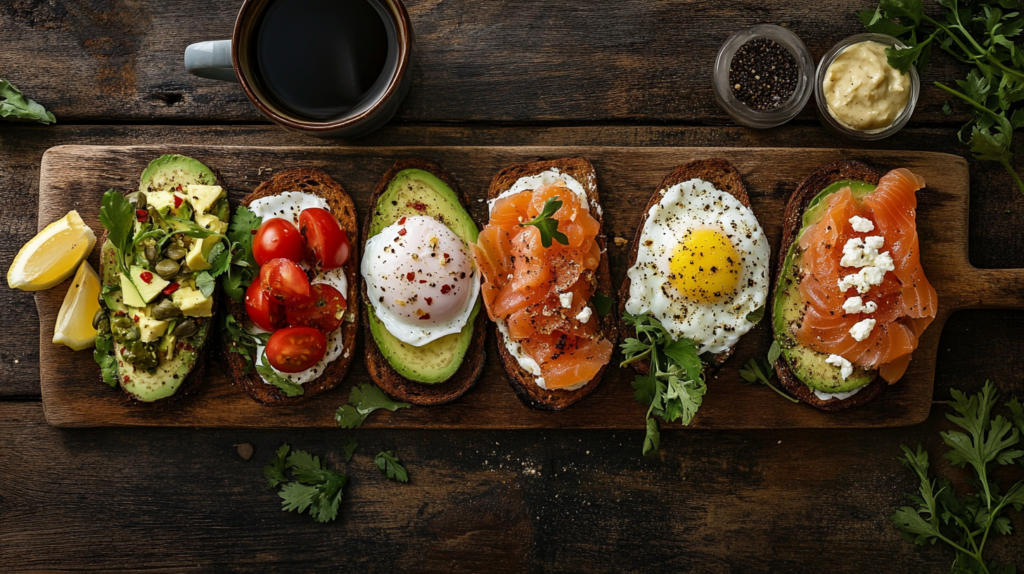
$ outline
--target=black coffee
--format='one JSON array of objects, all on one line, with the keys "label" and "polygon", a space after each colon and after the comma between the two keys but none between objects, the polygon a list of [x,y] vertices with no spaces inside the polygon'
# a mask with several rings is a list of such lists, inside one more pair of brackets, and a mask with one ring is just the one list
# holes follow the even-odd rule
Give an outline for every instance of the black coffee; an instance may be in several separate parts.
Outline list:
[{"label": "black coffee", "polygon": [[255,73],[261,86],[282,107],[297,115],[314,120],[324,120],[339,117],[362,101],[383,72],[389,49],[387,30],[382,16],[368,0],[270,0],[255,28],[254,51]]}]

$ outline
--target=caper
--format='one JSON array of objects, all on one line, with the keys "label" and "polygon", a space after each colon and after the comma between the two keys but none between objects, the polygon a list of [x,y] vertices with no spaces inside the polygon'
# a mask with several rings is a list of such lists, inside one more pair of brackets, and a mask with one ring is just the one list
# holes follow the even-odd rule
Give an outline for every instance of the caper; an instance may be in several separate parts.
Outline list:
[{"label": "caper", "polygon": [[182,315],[180,309],[169,299],[164,299],[152,309],[152,316],[158,320],[165,320]]},{"label": "caper", "polygon": [[178,273],[180,266],[177,262],[171,259],[164,259],[155,265],[155,269],[158,275],[165,279],[170,279]]},{"label": "caper", "polygon": [[173,260],[181,260],[186,256],[186,252],[184,248],[175,243],[171,243],[164,251],[165,256]]},{"label": "caper", "polygon": [[136,193],[136,209],[145,209],[148,207],[147,198],[144,192],[143,193],[141,190]]},{"label": "caper", "polygon": [[110,322],[108,318],[104,317],[105,318],[101,319],[96,328],[99,335],[104,335],[111,331]]},{"label": "caper", "polygon": [[198,332],[198,326],[194,320],[190,319],[187,319],[177,325],[172,332],[172,335],[179,339],[190,337]]},{"label": "caper", "polygon": [[155,246],[153,245],[146,245],[144,251],[145,257],[148,262],[152,265],[156,262],[159,254]]},{"label": "caper", "polygon": [[101,306],[94,315],[92,322],[92,326],[94,329],[98,329],[98,326],[102,319],[106,318],[106,313],[105,311]]},{"label": "caper", "polygon": [[101,308],[105,306],[105,300],[103,295],[102,292],[97,296],[97,301],[101,307]]},{"label": "caper", "polygon": [[192,272],[188,264],[183,262],[180,266],[179,270],[179,274],[186,275]]}]

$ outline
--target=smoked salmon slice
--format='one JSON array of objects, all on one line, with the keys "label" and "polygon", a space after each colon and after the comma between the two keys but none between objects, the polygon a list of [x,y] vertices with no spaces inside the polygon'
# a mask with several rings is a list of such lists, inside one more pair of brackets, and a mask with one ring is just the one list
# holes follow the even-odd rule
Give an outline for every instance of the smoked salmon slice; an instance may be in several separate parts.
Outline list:
[{"label": "smoked salmon slice", "polygon": [[[829,196],[826,212],[820,221],[808,226],[798,239],[802,254],[800,291],[804,312],[803,320],[793,331],[800,343],[822,353],[839,355],[854,364],[869,369],[878,369],[881,376],[891,384],[897,381],[905,372],[920,335],[936,316],[938,298],[921,265],[916,224],[916,191],[924,187],[926,181],[906,169],[897,169],[882,177],[875,191],[858,200],[848,186]],[[865,293],[859,293],[855,287],[840,290],[840,279],[857,272],[857,268],[842,265],[843,250],[849,239],[880,235],[885,240],[880,252],[890,254],[894,269],[884,273],[881,284],[873,286]],[[873,303],[877,308],[870,313],[847,313],[842,305],[851,297],[861,297],[863,304]],[[868,318],[875,320],[875,325],[864,340],[857,342],[849,332],[854,325]],[[869,232],[856,232],[849,221],[854,215],[866,219],[875,227]]]}]

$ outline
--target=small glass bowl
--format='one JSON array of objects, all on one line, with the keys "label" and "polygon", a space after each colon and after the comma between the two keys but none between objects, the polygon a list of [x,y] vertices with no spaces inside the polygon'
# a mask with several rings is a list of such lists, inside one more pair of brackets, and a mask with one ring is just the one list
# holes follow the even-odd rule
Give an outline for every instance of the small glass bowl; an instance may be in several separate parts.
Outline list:
[{"label": "small glass bowl", "polygon": [[889,137],[897,132],[907,124],[912,115],[919,97],[920,89],[920,79],[915,67],[911,67],[909,74],[911,81],[911,92],[907,104],[891,125],[884,128],[863,131],[854,129],[833,116],[829,110],[823,89],[823,80],[828,69],[837,56],[850,46],[865,41],[872,41],[905,50],[907,46],[892,36],[874,33],[864,33],[851,36],[841,41],[823,56],[816,69],[814,89],[819,114],[822,124],[843,136],[862,141],[876,141]]},{"label": "small glass bowl", "polygon": [[[809,51],[802,41],[788,29],[773,24],[761,24],[737,32],[730,36],[720,49],[716,58],[713,76],[713,89],[717,102],[728,115],[740,125],[761,129],[775,127],[789,121],[803,110],[813,91],[811,80],[814,67]],[[789,100],[784,104],[772,110],[761,111],[749,107],[736,98],[732,91],[730,79],[730,68],[733,58],[740,47],[756,38],[766,38],[774,41],[787,49],[793,57],[797,65],[799,75],[797,85]]]}]

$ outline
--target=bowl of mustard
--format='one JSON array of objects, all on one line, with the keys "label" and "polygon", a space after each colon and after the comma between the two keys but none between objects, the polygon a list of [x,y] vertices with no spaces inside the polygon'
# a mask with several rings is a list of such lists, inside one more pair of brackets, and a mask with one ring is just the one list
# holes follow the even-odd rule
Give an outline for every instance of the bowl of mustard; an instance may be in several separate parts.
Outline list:
[{"label": "bowl of mustard", "polygon": [[871,141],[883,139],[896,133],[910,120],[918,99],[920,90],[919,74],[913,67],[905,74],[889,65],[885,50],[892,48],[899,50],[908,47],[895,38],[884,34],[866,33],[847,37],[825,54],[817,66],[815,84],[815,96],[823,124],[852,139]]}]

